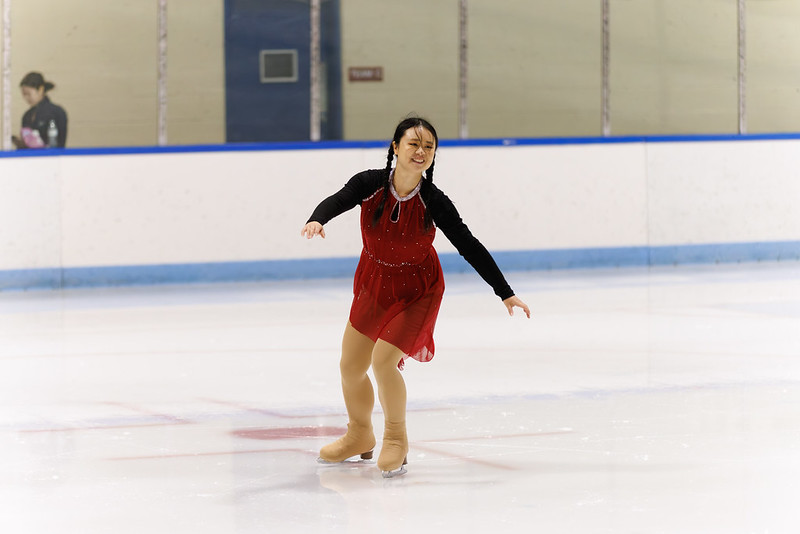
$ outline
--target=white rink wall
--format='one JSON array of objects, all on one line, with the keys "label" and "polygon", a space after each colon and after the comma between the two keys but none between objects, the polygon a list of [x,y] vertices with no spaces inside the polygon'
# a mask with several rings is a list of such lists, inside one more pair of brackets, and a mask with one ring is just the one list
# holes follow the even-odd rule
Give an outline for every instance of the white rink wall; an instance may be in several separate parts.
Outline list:
[{"label": "white rink wall", "polygon": [[[357,208],[326,225],[327,239],[307,241],[298,232],[317,203],[361,169],[382,167],[386,150],[378,143],[328,143],[319,149],[275,148],[205,151],[200,146],[184,151],[66,151],[53,155],[10,155],[0,158],[0,289],[332,276],[349,275],[360,251]],[[527,140],[444,142],[437,154],[435,181],[453,200],[470,228],[496,256],[503,269],[525,269],[727,261],[800,259],[800,137],[773,138],[584,141],[564,142]],[[441,233],[436,242],[446,270],[465,268]]]}]

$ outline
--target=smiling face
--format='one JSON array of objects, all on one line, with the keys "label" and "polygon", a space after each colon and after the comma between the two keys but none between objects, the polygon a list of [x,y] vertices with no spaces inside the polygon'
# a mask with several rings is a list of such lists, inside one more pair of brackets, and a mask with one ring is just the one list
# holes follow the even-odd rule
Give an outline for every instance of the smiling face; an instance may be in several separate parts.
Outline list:
[{"label": "smiling face", "polygon": [[421,175],[429,168],[433,162],[436,148],[436,142],[432,133],[421,126],[418,126],[407,129],[398,143],[393,142],[394,153],[397,157],[397,168],[403,171]]}]

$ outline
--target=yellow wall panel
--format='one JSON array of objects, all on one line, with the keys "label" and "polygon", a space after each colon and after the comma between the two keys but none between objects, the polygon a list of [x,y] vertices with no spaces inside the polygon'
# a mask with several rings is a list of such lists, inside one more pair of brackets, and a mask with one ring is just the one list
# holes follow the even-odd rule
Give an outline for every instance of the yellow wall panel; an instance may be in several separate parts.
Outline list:
[{"label": "yellow wall panel", "polygon": [[225,82],[224,59],[224,0],[168,0],[168,144],[212,144],[225,142]]},{"label": "yellow wall panel", "polygon": [[[157,145],[158,111],[158,2],[151,0],[71,0],[67,2],[53,2],[46,0],[17,0],[12,3],[12,129],[16,132],[27,106],[21,97],[18,85],[24,75],[31,70],[40,71],[57,86],[50,94],[51,99],[65,108],[69,118],[68,147]],[[223,0],[168,0],[168,140],[170,144],[224,142],[224,43]]]},{"label": "yellow wall panel", "polygon": [[686,134],[691,133],[735,133],[738,129],[738,73],[737,4],[736,0],[611,0],[610,5],[611,60],[610,67],[611,134],[622,135]]},{"label": "yellow wall panel", "polygon": [[[458,0],[407,0],[402,2],[382,0],[345,0],[341,2],[344,135],[345,139],[386,139],[392,136],[395,125],[409,113],[419,114],[431,119],[441,138],[458,136]],[[347,77],[348,67],[379,66],[384,68],[384,80],[380,82],[350,82]]]},{"label": "yellow wall panel", "polygon": [[469,8],[469,137],[568,136],[601,134],[601,96],[602,64],[601,45],[602,23],[600,2],[587,2],[583,0],[511,0],[500,2],[489,0],[470,0]]},{"label": "yellow wall panel", "polygon": [[[68,147],[151,145],[157,144],[158,1],[154,0],[13,0],[12,5],[11,130],[16,133],[26,108],[17,84],[28,71],[38,70],[57,85],[50,97],[70,114]],[[470,0],[468,24],[468,129],[470,137],[601,136],[601,3],[582,0]],[[612,135],[735,133],[738,129],[737,0],[610,0],[610,103]],[[397,122],[412,112],[431,118],[443,139],[459,136],[459,0],[341,0],[341,34],[343,130],[345,139],[386,139]],[[168,0],[168,144],[223,143],[225,136],[224,0]],[[747,1],[747,123],[749,132],[800,131],[800,47],[795,28],[800,27],[800,4],[795,0]],[[348,67],[383,67],[384,79],[379,82],[349,82]]]},{"label": "yellow wall panel", "polygon": [[800,132],[800,40],[797,35],[800,30],[800,3],[795,0],[771,0],[767,2],[751,1],[747,2],[747,119],[749,132]]},{"label": "yellow wall panel", "polygon": [[113,1],[95,0],[71,0],[67,2],[53,2],[46,0],[26,0],[12,2],[12,83],[15,88],[12,102],[14,130],[18,130],[21,118],[27,107],[18,90],[19,82],[28,71],[40,71],[57,86],[49,95],[53,101],[66,109],[69,119],[67,147],[155,144],[157,131],[156,111],[157,3],[144,0]]}]

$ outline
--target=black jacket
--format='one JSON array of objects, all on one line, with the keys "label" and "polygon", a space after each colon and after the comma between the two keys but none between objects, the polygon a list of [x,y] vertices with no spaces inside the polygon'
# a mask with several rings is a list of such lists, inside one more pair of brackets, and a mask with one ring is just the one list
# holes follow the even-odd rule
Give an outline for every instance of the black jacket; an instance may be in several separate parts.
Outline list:
[{"label": "black jacket", "polygon": [[54,119],[58,132],[58,142],[57,146],[61,148],[65,147],[67,134],[67,114],[63,108],[51,102],[49,98],[45,96],[40,103],[26,111],[22,119],[22,128],[28,127],[37,130],[45,144],[47,144],[48,136],[48,129],[50,121]]}]

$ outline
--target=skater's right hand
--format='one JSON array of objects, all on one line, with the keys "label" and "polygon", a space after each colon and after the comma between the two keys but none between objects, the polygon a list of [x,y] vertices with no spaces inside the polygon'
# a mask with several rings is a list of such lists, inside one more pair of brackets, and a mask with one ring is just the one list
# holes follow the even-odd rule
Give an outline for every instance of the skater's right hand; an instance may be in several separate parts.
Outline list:
[{"label": "skater's right hand", "polygon": [[310,239],[319,234],[324,240],[325,234],[322,224],[315,221],[311,221],[304,226],[301,231],[301,236],[304,236],[308,239]]}]

